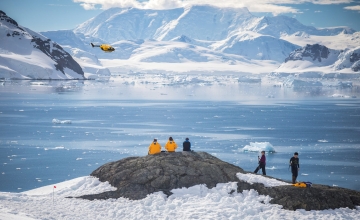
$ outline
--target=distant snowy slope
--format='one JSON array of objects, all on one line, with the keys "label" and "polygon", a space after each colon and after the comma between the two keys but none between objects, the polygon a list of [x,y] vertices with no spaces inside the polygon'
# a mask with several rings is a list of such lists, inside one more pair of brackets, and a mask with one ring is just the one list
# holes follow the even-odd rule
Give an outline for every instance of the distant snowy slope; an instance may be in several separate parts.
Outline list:
[{"label": "distant snowy slope", "polygon": [[87,45],[77,36],[75,34],[72,30],[60,30],[56,31],[52,31],[40,32],[42,35],[54,41],[62,46],[63,48],[69,52],[71,52],[67,50],[70,48],[78,48],[84,50],[86,50],[86,47],[88,47],[91,45]]},{"label": "distant snowy slope", "polygon": [[356,32],[352,34],[349,34],[341,33],[337,35],[327,36],[322,36],[312,35],[302,32],[296,32],[296,33],[289,35],[283,35],[279,38],[300,46],[304,46],[307,44],[314,44],[318,43],[333,49],[339,50],[350,49],[354,48],[360,45],[360,32]]},{"label": "distant snowy slope", "polygon": [[240,32],[237,34],[230,37],[223,41],[219,41],[213,45],[214,50],[219,50],[225,53],[241,55],[246,57],[250,59],[267,60],[273,60],[281,62],[289,55],[289,53],[300,47],[290,43],[284,40],[278,39],[274,37],[270,36],[263,35],[248,31],[246,32]]},{"label": "distant snowy slope", "polygon": [[61,46],[41,35],[26,28],[19,26],[16,21],[7,16],[3,11],[0,11],[0,78],[23,79],[84,79],[84,73],[78,63],[72,58],[70,54],[63,50]]},{"label": "distant snowy slope", "polygon": [[360,46],[356,48],[349,50],[335,50],[327,48],[326,46],[317,44],[311,45],[307,45],[292,52],[290,54],[275,72],[285,72],[289,73],[298,72],[313,72],[314,74],[319,73],[333,73],[337,72],[344,73],[353,73],[360,72]]},{"label": "distant snowy slope", "polygon": [[341,34],[339,33],[351,34],[356,31],[352,29],[347,27],[323,28],[319,29],[311,26],[307,26],[300,23],[297,19],[286,16],[279,16],[269,17],[265,16],[254,20],[254,21],[248,23],[248,25],[243,29],[267,35],[270,35],[278,38],[284,35],[290,35],[295,33],[300,32],[312,35],[323,36],[331,36]]}]

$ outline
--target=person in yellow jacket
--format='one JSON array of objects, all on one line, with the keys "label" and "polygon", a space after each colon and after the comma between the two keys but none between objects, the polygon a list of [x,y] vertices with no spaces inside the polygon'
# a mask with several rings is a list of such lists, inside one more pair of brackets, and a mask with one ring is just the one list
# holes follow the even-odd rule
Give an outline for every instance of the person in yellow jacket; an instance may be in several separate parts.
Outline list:
[{"label": "person in yellow jacket", "polygon": [[169,152],[175,152],[175,149],[176,151],[177,145],[175,141],[174,141],[172,137],[169,137],[169,139],[165,146],[165,149]]},{"label": "person in yellow jacket", "polygon": [[153,139],[155,140],[150,144],[148,154],[156,154],[161,152],[161,146],[157,141],[157,139]]}]

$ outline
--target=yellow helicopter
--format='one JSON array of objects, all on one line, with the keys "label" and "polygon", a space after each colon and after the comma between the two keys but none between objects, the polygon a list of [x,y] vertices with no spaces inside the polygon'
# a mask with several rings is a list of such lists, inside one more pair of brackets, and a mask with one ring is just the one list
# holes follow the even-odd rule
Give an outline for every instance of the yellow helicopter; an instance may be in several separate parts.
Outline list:
[{"label": "yellow helicopter", "polygon": [[112,52],[116,50],[111,46],[107,44],[95,45],[92,43],[91,42],[92,47],[101,47],[99,48],[105,52]]}]

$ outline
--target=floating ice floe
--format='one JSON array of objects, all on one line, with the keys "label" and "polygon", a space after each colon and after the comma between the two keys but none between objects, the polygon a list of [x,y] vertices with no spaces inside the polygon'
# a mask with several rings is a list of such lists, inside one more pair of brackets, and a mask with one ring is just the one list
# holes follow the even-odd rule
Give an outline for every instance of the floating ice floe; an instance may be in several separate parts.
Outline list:
[{"label": "floating ice floe", "polygon": [[356,98],[356,96],[352,96],[340,94],[334,94],[329,97],[336,98]]},{"label": "floating ice floe", "polygon": [[263,151],[268,152],[275,152],[275,150],[272,144],[268,142],[250,142],[250,145],[246,145],[243,149],[242,147],[242,151],[255,152],[259,152]]},{"label": "floating ice floe", "polygon": [[328,141],[329,140],[321,139],[323,140],[318,140],[318,142],[327,143]]},{"label": "floating ice floe", "polygon": [[70,120],[62,120],[54,119],[53,118],[52,123],[57,124],[70,124],[73,122]]},{"label": "floating ice floe", "polygon": [[44,148],[44,150],[61,150],[66,148],[62,146],[57,146],[59,147],[49,148]]}]

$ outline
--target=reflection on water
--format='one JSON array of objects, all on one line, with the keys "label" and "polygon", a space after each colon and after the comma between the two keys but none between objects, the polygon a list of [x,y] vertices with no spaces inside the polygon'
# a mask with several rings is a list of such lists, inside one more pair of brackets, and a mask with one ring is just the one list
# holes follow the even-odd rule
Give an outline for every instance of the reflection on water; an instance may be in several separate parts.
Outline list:
[{"label": "reflection on water", "polygon": [[[294,151],[299,151],[302,169],[299,179],[319,183],[342,186],[359,190],[359,179],[360,163],[357,157],[360,151],[360,110],[359,89],[355,86],[348,88],[328,87],[292,88],[281,86],[276,82],[240,83],[230,77],[212,84],[204,79],[178,83],[160,83],[117,77],[104,81],[6,81],[0,87],[0,191],[21,191],[70,179],[88,174],[104,163],[130,156],[142,156],[147,154],[147,147],[153,138],[157,138],[163,146],[168,137],[173,136],[180,146],[185,137],[189,137],[195,151],[207,151],[226,161],[237,165],[249,171],[253,171],[257,163],[257,153],[245,153],[240,150],[251,142],[270,142],[278,153],[268,155],[268,175],[289,180],[288,161]],[[53,124],[53,118],[61,121],[70,120],[72,124]]]}]

